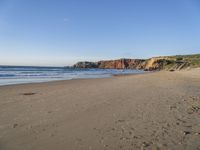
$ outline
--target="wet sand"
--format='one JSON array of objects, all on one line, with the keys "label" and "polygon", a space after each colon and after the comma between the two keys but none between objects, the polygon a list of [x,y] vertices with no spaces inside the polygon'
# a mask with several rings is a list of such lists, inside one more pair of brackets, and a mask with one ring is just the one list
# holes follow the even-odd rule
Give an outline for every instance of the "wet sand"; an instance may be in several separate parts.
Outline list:
[{"label": "wet sand", "polygon": [[121,150],[144,149],[186,149],[191,150],[196,149],[200,149],[200,69],[193,69],[195,70],[170,72],[164,71],[138,75],[118,76],[110,78],[98,79],[81,79],[66,81],[59,81],[44,83],[27,84],[4,86],[0,87],[0,150],[96,150]]}]

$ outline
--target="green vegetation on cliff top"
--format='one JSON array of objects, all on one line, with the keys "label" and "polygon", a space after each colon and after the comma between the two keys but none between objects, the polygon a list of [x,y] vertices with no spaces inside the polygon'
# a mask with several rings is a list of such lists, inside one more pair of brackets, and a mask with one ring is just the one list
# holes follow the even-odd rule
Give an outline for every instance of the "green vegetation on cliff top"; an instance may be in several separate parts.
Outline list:
[{"label": "green vegetation on cliff top", "polygon": [[196,54],[192,55],[179,55],[175,56],[177,60],[182,60],[183,62],[187,62],[191,64],[191,66],[196,67],[200,67],[200,54]]},{"label": "green vegetation on cliff top", "polygon": [[159,61],[162,61],[163,65],[163,69],[178,69],[176,68],[181,66],[180,70],[182,68],[188,68],[186,67],[193,68],[200,67],[200,54],[194,54],[192,55],[184,55],[168,56]]}]

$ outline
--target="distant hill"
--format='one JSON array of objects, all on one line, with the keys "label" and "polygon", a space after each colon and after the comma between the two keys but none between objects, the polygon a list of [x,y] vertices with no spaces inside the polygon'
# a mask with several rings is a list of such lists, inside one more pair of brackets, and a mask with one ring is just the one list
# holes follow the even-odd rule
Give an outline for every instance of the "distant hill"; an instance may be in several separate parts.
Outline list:
[{"label": "distant hill", "polygon": [[169,70],[171,71],[176,70],[180,70],[190,68],[195,68],[200,67],[200,54],[195,54],[191,55],[186,55],[166,56],[154,57],[147,59],[126,59],[126,58],[114,60],[108,60],[93,62],[89,62],[87,61],[83,62],[79,62],[72,66],[74,68],[92,68],[111,69],[137,69],[150,70],[148,71],[155,70]]}]

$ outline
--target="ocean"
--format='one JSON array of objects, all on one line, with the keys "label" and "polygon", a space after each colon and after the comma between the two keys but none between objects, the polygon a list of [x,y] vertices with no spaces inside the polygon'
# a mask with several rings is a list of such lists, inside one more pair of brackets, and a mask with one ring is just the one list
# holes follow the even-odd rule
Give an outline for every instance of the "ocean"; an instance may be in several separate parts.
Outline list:
[{"label": "ocean", "polygon": [[72,68],[56,67],[31,67],[25,66],[27,67],[21,66],[0,66],[0,85],[22,84],[23,83],[31,83],[44,82],[60,80],[69,80],[73,79],[90,78],[105,78],[110,77],[114,75],[125,74],[135,74],[141,73],[145,72],[141,70],[125,69],[124,70],[118,69],[76,69]]}]

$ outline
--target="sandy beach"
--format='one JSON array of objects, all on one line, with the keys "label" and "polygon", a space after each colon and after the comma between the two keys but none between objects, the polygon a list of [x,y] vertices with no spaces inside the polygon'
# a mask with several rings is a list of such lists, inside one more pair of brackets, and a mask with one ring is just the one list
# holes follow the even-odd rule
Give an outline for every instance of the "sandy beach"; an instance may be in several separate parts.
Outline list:
[{"label": "sandy beach", "polygon": [[163,71],[145,74],[122,76],[117,76],[109,78],[93,79],[81,79],[65,81],[59,81],[44,83],[27,84],[4,86],[0,86],[0,150],[96,150],[122,150],[145,149],[161,149],[196,150],[200,149],[200,68],[187,71],[173,71],[175,72]]}]

